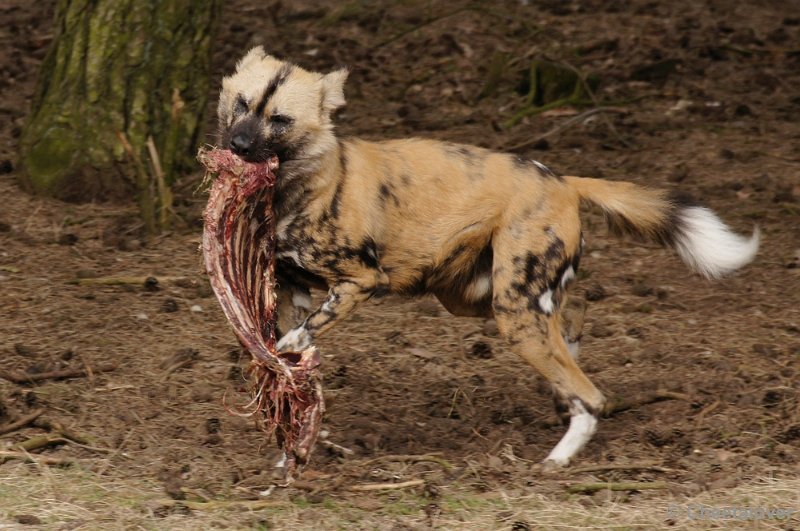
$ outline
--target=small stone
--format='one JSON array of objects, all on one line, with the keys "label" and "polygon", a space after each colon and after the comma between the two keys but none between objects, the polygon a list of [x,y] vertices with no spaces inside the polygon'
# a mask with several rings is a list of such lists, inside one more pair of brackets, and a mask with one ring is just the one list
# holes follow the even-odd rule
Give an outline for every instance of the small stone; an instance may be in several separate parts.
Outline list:
[{"label": "small stone", "polygon": [[603,287],[598,284],[589,287],[585,292],[585,296],[586,300],[594,302],[599,301],[607,297],[607,295]]},{"label": "small stone", "polygon": [[178,350],[172,355],[166,358],[160,365],[161,368],[174,370],[175,368],[187,367],[191,366],[199,357],[199,351],[190,347],[186,347]]},{"label": "small stone", "polygon": [[146,291],[152,292],[157,291],[160,289],[158,278],[150,276],[145,279],[143,286],[144,285],[145,292]]},{"label": "small stone", "polygon": [[648,296],[653,294],[654,288],[650,284],[645,281],[639,282],[633,285],[632,289],[632,293],[637,296],[643,297]]},{"label": "small stone", "polygon": [[320,504],[324,502],[327,497],[324,492],[314,492],[306,495],[305,498],[308,503],[315,504]]},{"label": "small stone", "polygon": [[197,304],[190,306],[190,311],[193,313],[199,313],[203,312],[203,308],[199,305],[195,305]]},{"label": "small stone", "polygon": [[44,362],[37,362],[28,366],[25,370],[28,374],[38,374],[46,371],[50,369],[50,365]]},{"label": "small stone", "polygon": [[221,428],[221,421],[217,418],[207,418],[205,425],[207,434],[215,434],[219,432]]},{"label": "small stone", "polygon": [[740,104],[735,108],[734,113],[736,117],[752,116],[753,113],[749,106],[745,104]]},{"label": "small stone", "polygon": [[244,368],[236,365],[230,367],[227,374],[227,378],[232,381],[238,384],[242,384],[247,382]]},{"label": "small stone", "polygon": [[778,390],[768,390],[764,395],[762,399],[762,405],[766,408],[772,408],[778,406],[785,398],[782,393]]},{"label": "small stone", "polygon": [[774,347],[775,346],[763,344],[755,344],[751,347],[754,352],[763,356],[776,357],[776,351]]},{"label": "small stone", "polygon": [[496,320],[492,319],[489,319],[484,322],[483,329],[483,334],[488,337],[496,337],[499,335],[499,331]]},{"label": "small stone", "polygon": [[791,187],[785,187],[778,190],[773,197],[773,202],[778,203],[792,203],[798,200],[796,196],[795,196]]},{"label": "small stone", "polygon": [[59,236],[57,243],[61,245],[71,246],[76,244],[79,240],[79,238],[76,234],[72,233],[64,233]]},{"label": "small stone", "polygon": [[76,272],[76,277],[79,279],[84,279],[97,278],[100,276],[98,272],[94,270],[86,269],[81,269]]},{"label": "small stone", "polygon": [[119,241],[117,246],[119,250],[124,251],[134,251],[139,250],[142,246],[141,240],[135,239],[124,238]]},{"label": "small stone", "polygon": [[542,150],[542,151],[550,149],[550,144],[546,139],[542,138],[542,139],[537,140],[531,147],[536,150]]},{"label": "small stone", "polygon": [[223,443],[223,439],[220,435],[215,433],[208,436],[204,439],[204,444],[208,446],[217,446]]},{"label": "small stone", "polygon": [[15,518],[18,523],[24,525],[42,525],[41,519],[33,515],[17,515]]},{"label": "small stone", "polygon": [[668,177],[669,182],[678,183],[682,182],[689,176],[689,171],[686,165],[680,164],[675,167]]},{"label": "small stone", "polygon": [[613,335],[613,330],[601,323],[594,323],[590,331],[590,334],[592,337],[601,338],[609,337]]},{"label": "small stone", "polygon": [[435,317],[440,315],[441,309],[440,304],[436,301],[432,299],[428,298],[429,299],[424,299],[417,302],[417,309],[421,314]]},{"label": "small stone", "polygon": [[173,476],[164,481],[164,489],[167,494],[172,498],[178,500],[182,500],[186,498],[186,494],[184,490],[184,484],[181,478],[177,476]]},{"label": "small stone", "polygon": [[161,308],[161,313],[174,313],[178,311],[179,307],[178,302],[172,298],[168,298],[163,301]]},{"label": "small stone", "polygon": [[0,221],[0,233],[4,233],[9,232],[12,230],[12,226],[8,223],[3,221]]},{"label": "small stone", "polygon": [[727,160],[732,160],[735,156],[734,152],[728,148],[724,148],[719,151],[719,153],[720,157]]},{"label": "small stone", "polygon": [[135,317],[139,320],[145,321],[149,320],[149,318],[146,313],[140,312],[142,313],[137,313]]},{"label": "small stone", "polygon": [[195,291],[198,298],[207,298],[213,295],[213,290],[209,282],[200,282],[197,286]]},{"label": "small stone", "polygon": [[191,395],[193,401],[198,402],[209,402],[213,399],[214,393],[214,387],[209,384],[205,384],[201,383],[196,385],[192,390]]},{"label": "small stone", "polygon": [[15,353],[20,356],[25,357],[35,357],[36,353],[33,349],[25,345],[17,342],[14,346]]},{"label": "small stone", "polygon": [[629,337],[639,338],[640,339],[644,337],[645,335],[643,330],[639,328],[633,327],[635,328],[631,328],[626,332]]},{"label": "small stone", "polygon": [[489,359],[493,357],[491,345],[483,341],[476,341],[468,352],[467,357],[478,359]]},{"label": "small stone", "polygon": [[0,174],[7,174],[12,172],[14,168],[13,164],[10,159],[6,159],[1,162],[0,163]]}]

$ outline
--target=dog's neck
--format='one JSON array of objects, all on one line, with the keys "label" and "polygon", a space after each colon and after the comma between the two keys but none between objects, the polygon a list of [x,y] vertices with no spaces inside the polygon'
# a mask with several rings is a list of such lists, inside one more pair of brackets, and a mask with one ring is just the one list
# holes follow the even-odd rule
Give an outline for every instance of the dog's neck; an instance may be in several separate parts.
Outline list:
[{"label": "dog's neck", "polygon": [[295,215],[303,211],[307,211],[317,204],[328,204],[333,196],[342,172],[341,155],[342,148],[341,143],[336,141],[331,148],[317,155],[289,161],[282,164],[278,171],[274,203],[277,218],[281,219],[287,215]]}]

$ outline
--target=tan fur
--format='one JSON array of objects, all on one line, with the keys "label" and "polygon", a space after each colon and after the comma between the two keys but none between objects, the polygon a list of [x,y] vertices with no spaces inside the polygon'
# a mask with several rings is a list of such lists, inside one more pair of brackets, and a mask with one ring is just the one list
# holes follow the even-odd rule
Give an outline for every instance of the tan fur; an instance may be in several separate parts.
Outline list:
[{"label": "tan fur", "polygon": [[[283,290],[328,286],[326,302],[281,339],[280,348],[299,349],[351,313],[360,302],[385,292],[408,294],[434,293],[453,314],[494,317],[512,349],[551,382],[561,405],[573,416],[600,413],[605,399],[575,363],[562,336],[561,308],[567,287],[576,271],[582,247],[579,207],[582,199],[600,205],[623,230],[669,244],[677,205],[663,193],[627,183],[556,175],[536,162],[471,146],[419,139],[376,141],[335,138],[330,114],[344,103],[343,86],[347,71],[340,70],[326,75],[310,72],[268,56],[258,47],[241,60],[234,75],[224,80],[219,106],[220,142],[254,161],[275,152],[282,158],[278,176],[277,195],[279,277]],[[280,295],[283,331],[292,296]]]}]

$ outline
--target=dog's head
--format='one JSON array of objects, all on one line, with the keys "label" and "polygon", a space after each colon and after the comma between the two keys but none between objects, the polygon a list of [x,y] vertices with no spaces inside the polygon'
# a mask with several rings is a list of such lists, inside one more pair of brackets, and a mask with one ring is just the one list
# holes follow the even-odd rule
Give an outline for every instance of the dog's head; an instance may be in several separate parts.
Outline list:
[{"label": "dog's head", "polygon": [[270,56],[259,46],[249,51],[238,63],[235,74],[223,79],[218,108],[219,130],[219,148],[229,149],[249,162],[262,162],[276,154],[282,166],[288,162],[308,160],[319,157],[335,145],[331,116],[334,111],[345,103],[343,87],[348,72],[343,69],[325,75],[307,71],[297,66]]}]

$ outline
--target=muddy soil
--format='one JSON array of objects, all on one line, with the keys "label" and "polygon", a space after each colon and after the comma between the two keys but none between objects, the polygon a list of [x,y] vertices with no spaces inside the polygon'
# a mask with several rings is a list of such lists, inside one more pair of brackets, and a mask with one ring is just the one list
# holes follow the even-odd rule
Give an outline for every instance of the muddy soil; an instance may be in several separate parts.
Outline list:
[{"label": "muddy soil", "polygon": [[[607,396],[633,405],[607,418],[574,466],[645,461],[664,468],[600,474],[603,479],[668,480],[679,493],[731,488],[759,476],[798,475],[800,459],[799,361],[800,343],[800,5],[790,2],[593,1],[486,2],[483,8],[464,2],[264,2],[233,0],[226,4],[214,58],[216,81],[255,43],[311,69],[350,68],[346,106],[337,119],[340,134],[379,138],[422,136],[506,149],[537,138],[588,108],[558,108],[505,128],[505,122],[526,104],[518,89],[531,58],[548,58],[597,77],[596,105],[613,107],[519,150],[563,173],[619,179],[689,192],[719,212],[740,233],[761,229],[764,243],[756,262],[732,277],[713,283],[691,274],[673,254],[652,246],[610,238],[598,213],[585,213],[587,247],[575,296],[589,301],[581,366]],[[40,421],[2,437],[13,443],[47,432],[43,418],[89,438],[91,445],[52,445],[42,455],[101,460],[94,472],[118,479],[143,478],[160,482],[170,496],[254,498],[271,484],[276,450],[248,420],[228,414],[222,400],[237,404],[245,361],[205,279],[198,251],[203,194],[193,194],[201,170],[180,182],[177,207],[185,222],[181,228],[144,245],[133,205],[74,205],[28,196],[17,187],[17,140],[31,99],[38,68],[52,36],[53,2],[8,1],[0,2],[0,195],[0,370],[31,374],[66,368],[87,369],[88,376],[30,384],[0,380],[0,425],[43,409]],[[329,440],[353,452],[318,447],[304,480],[322,485],[316,493],[291,488],[288,496],[308,496],[312,504],[327,496],[344,496],[348,484],[426,478],[428,499],[450,484],[474,493],[510,486],[560,493],[563,478],[540,475],[534,466],[562,436],[545,382],[510,352],[488,321],[453,318],[433,299],[388,298],[367,303],[356,315],[318,343],[323,352]],[[496,51],[512,57],[494,93],[480,99]],[[157,277],[158,285],[91,283],[109,276]],[[397,458],[430,454],[450,464]],[[355,500],[366,507],[376,499],[363,495]],[[654,401],[655,389],[673,392]],[[209,108],[209,133],[213,133],[213,110]],[[111,448],[111,457],[92,448]]]}]

